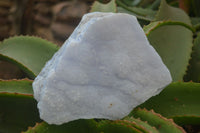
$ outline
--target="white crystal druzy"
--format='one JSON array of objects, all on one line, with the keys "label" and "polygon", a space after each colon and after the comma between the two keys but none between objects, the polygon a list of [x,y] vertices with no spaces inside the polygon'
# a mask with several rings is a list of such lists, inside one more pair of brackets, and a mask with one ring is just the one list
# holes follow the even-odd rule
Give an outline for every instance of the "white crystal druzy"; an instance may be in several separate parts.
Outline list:
[{"label": "white crystal druzy", "polygon": [[60,124],[78,119],[102,118],[113,119],[119,119],[129,114],[132,109],[145,101],[149,98],[157,94],[167,85],[172,81],[170,73],[155,50],[149,43],[145,35],[136,18],[136,17],[127,14],[117,13],[90,13],[85,15],[79,25],[70,37],[60,49],[45,66],[33,83],[34,95],[35,98],[38,102],[38,106],[41,118],[50,124]]}]

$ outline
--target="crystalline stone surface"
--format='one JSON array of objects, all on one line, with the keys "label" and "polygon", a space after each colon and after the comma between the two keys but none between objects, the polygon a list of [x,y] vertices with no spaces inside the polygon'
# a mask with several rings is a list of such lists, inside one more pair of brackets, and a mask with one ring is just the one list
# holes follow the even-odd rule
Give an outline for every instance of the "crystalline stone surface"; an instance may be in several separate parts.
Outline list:
[{"label": "crystalline stone surface", "polygon": [[113,119],[120,119],[129,114],[132,109],[145,101],[149,98],[157,94],[167,85],[171,82],[171,77],[170,73],[155,50],[149,43],[142,29],[134,16],[125,14],[103,13],[92,13],[85,15],[79,25],[70,37],[53,57],[45,66],[33,83],[34,96],[37,101],[41,119],[42,119],[51,124],[60,124],[79,119],[102,118]]}]

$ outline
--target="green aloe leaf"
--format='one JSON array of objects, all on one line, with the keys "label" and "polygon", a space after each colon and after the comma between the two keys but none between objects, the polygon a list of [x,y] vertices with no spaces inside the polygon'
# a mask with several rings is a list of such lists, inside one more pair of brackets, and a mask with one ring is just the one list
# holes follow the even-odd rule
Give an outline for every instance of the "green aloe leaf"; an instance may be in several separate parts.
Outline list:
[{"label": "green aloe leaf", "polygon": [[158,12],[156,16],[156,21],[162,21],[166,20],[177,21],[185,23],[189,25],[191,25],[191,21],[188,15],[182,10],[178,8],[174,7],[171,6],[167,4],[166,0],[161,0],[161,2]]},{"label": "green aloe leaf", "polygon": [[135,6],[139,4],[142,0],[121,0],[122,2],[129,6]]},{"label": "green aloe leaf", "polygon": [[[141,27],[145,26],[143,25],[148,25],[150,22],[152,20],[147,17],[141,16],[137,14],[127,10],[124,8],[118,6],[117,8],[117,12],[120,13],[126,13],[137,17],[139,24],[140,22]],[[137,10],[139,8],[135,7],[133,7]]]},{"label": "green aloe leaf", "polygon": [[127,13],[135,16],[139,19],[141,19],[147,21],[153,21],[156,14],[156,11],[154,11],[150,9],[146,8],[147,9],[139,7],[133,7],[135,6],[131,7],[126,5],[122,2],[120,1],[122,0],[118,0],[115,2],[119,5],[118,10],[118,12],[123,13]]},{"label": "green aloe leaf", "polygon": [[191,22],[194,26],[200,23],[200,17],[191,17]]},{"label": "green aloe leaf", "polygon": [[[182,25],[167,25],[154,29],[156,30],[151,30],[147,36],[150,43],[156,50],[161,57],[163,61],[170,71],[173,79],[173,81],[183,80],[183,77],[187,69],[187,68],[192,50],[192,48],[193,34],[191,30]],[[185,25],[191,26],[190,20],[188,16],[180,9],[172,7],[168,5],[167,4],[165,0],[162,0],[161,3],[158,13],[156,16],[156,20],[159,21],[174,21],[182,23],[185,23]],[[149,24],[154,27],[156,26],[151,24]]]},{"label": "green aloe leaf", "polygon": [[191,80],[195,82],[200,82],[200,33],[199,33],[194,41],[193,51],[192,55],[192,59],[190,61],[190,65],[189,65],[187,73],[185,77],[184,76],[185,80],[185,81],[189,81]]},{"label": "green aloe leaf", "polygon": [[200,17],[192,17],[191,20],[192,23],[194,28],[195,28],[196,31],[200,31]]},{"label": "green aloe leaf", "polygon": [[160,5],[161,0],[153,0],[155,1],[151,4],[150,8],[154,10],[158,10],[158,9]]},{"label": "green aloe leaf", "polygon": [[93,120],[75,120],[77,121],[73,121],[65,124],[59,125],[50,125],[44,122],[40,123],[35,125],[35,127],[29,127],[29,129],[25,132],[23,133],[97,133],[97,125],[96,125],[97,123]]},{"label": "green aloe leaf", "polygon": [[141,0],[141,2],[136,6],[144,7],[142,8],[147,8],[153,4],[155,0]]},{"label": "green aloe leaf", "polygon": [[136,118],[140,118],[143,121],[147,121],[147,123],[151,125],[152,126],[153,126],[161,133],[186,133],[183,129],[183,128],[175,124],[172,119],[168,119],[164,117],[159,114],[155,113],[153,110],[149,111],[145,109],[135,109],[133,113],[132,112],[132,116]]},{"label": "green aloe leaf", "polygon": [[32,96],[33,94],[32,84],[32,80],[24,79],[22,80],[0,80],[0,93],[18,93]]},{"label": "green aloe leaf", "polygon": [[145,131],[145,129],[140,126],[139,126],[135,123],[129,121],[121,120],[112,121],[104,120],[105,121],[101,121],[98,126],[99,132],[100,133],[146,133],[149,131]]},{"label": "green aloe leaf", "polygon": [[126,117],[125,120],[129,121],[134,122],[141,126],[149,132],[152,133],[159,133],[159,131],[154,127],[153,127],[146,122],[148,121],[143,121],[139,119],[133,118],[135,117]]},{"label": "green aloe leaf", "polygon": [[130,7],[132,8],[128,7],[127,9],[122,7],[117,7],[118,12],[121,13],[125,13],[136,16],[137,18],[142,20],[149,21],[153,21],[154,17],[156,13],[156,12],[150,9],[146,9],[138,7]]},{"label": "green aloe leaf", "polygon": [[109,3],[105,4],[103,4],[97,1],[94,2],[91,8],[90,12],[114,12],[114,14],[117,10],[117,6],[115,2],[115,0],[111,0]]},{"label": "green aloe leaf", "polygon": [[[143,108],[147,108],[148,110],[152,109],[156,112],[168,118],[173,118],[175,122],[182,125],[189,124],[199,124],[200,122],[200,108],[199,104],[200,98],[200,83],[184,82],[177,82],[171,84],[167,87],[158,95],[151,98],[143,104],[138,107]],[[130,114],[134,116],[134,111]]]},{"label": "green aloe leaf", "polygon": [[33,126],[36,122],[40,122],[39,114],[37,108],[37,103],[34,99],[32,95],[32,81],[26,79],[24,80],[17,80],[11,81],[13,80],[7,81],[0,81],[0,132],[3,133],[18,133],[22,131],[23,130],[27,130],[28,126]]},{"label": "green aloe leaf", "polygon": [[195,29],[193,27],[182,22],[174,21],[156,21],[154,22],[153,22],[148,25],[144,27],[143,28],[144,31],[147,36],[153,31],[160,27],[165,26],[173,26],[171,25],[176,26],[182,26],[192,31],[193,32],[195,32]]},{"label": "green aloe leaf", "polygon": [[24,36],[20,36],[18,37],[14,37],[7,39],[0,43],[0,57],[1,59],[9,61],[19,66],[30,78],[34,79],[39,73],[45,64],[53,55],[59,48],[55,45],[54,44],[40,38],[34,37]]}]

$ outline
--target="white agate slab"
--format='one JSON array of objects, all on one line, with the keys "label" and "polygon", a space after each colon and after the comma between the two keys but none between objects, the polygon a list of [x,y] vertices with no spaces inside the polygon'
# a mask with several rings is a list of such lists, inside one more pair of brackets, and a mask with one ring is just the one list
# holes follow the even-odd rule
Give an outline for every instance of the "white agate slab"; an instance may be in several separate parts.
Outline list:
[{"label": "white agate slab", "polygon": [[96,13],[85,14],[80,23],[73,33],[60,49],[45,66],[35,80],[33,84],[34,94],[35,99],[38,101],[38,106],[41,119],[42,119],[50,124],[60,124],[79,119],[104,118],[113,120],[122,118],[129,114],[132,109],[158,93],[172,81],[170,73],[166,66],[163,63],[160,57],[154,49],[149,43],[145,35],[136,18],[131,15],[119,13]]}]

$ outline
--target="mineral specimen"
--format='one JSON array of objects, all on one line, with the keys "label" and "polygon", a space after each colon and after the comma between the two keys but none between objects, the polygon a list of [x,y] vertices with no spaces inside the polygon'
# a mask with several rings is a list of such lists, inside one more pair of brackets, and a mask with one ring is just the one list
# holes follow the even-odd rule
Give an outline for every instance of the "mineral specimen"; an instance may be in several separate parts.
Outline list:
[{"label": "mineral specimen", "polygon": [[51,60],[47,62],[45,66],[35,80],[33,84],[34,94],[35,99],[38,101],[38,106],[41,118],[50,124],[60,124],[79,119],[101,118],[112,119],[112,120],[124,118],[132,109],[158,93],[167,85],[171,82],[171,75],[167,68],[163,63],[160,57],[154,49],[149,43],[145,35],[136,18],[131,15],[119,13],[96,13],[85,14],[80,23],[73,33]]}]

